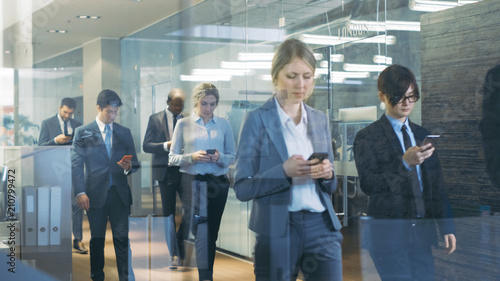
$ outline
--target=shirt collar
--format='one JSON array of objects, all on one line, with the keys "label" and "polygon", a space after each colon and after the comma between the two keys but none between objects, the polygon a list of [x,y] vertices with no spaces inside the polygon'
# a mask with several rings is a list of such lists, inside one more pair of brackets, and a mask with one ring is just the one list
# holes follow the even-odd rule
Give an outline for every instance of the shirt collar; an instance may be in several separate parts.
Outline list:
[{"label": "shirt collar", "polygon": [[[195,113],[194,113],[192,114],[191,115],[192,120],[193,119],[195,123],[201,124],[205,124],[203,122],[203,118],[199,116]],[[214,114],[213,113],[213,117],[207,124],[212,122],[216,124],[218,121],[219,117],[218,117]]]},{"label": "shirt collar", "polygon": [[[96,118],[96,122],[98,126],[100,131],[102,132],[100,133],[104,133],[105,125],[102,121],[101,122],[97,116]],[[113,131],[113,123],[115,122],[113,122],[109,124],[110,126],[111,131]]]},{"label": "shirt collar", "polygon": [[[170,117],[173,117],[174,114],[169,110],[169,106],[167,105],[165,109],[166,114]],[[179,113],[178,115],[178,119],[180,117],[183,117],[182,113]]]},{"label": "shirt collar", "polygon": [[59,113],[57,113],[57,117],[59,121],[59,123],[62,123],[60,124],[64,123],[64,119],[63,121]]},{"label": "shirt collar", "polygon": [[392,126],[395,131],[400,132],[401,130],[403,125],[406,125],[407,129],[407,130],[411,132],[411,129],[409,125],[409,120],[407,117],[404,123],[386,114],[385,114]]},{"label": "shirt collar", "polygon": [[[285,112],[281,107],[275,96],[274,98],[275,104],[277,109],[280,120],[283,125],[288,121],[293,122],[291,119]],[[303,103],[302,101],[301,106],[301,119],[300,123],[304,123],[304,125],[307,124],[308,120],[307,116],[307,112]]]}]

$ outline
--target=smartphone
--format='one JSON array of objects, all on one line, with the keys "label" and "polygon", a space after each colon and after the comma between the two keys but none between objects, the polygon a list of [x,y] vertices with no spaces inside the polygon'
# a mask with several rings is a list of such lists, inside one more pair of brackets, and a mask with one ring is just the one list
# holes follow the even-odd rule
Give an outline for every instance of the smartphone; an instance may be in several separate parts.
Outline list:
[{"label": "smartphone", "polygon": [[122,159],[120,161],[122,162],[127,160],[131,160],[132,159],[132,155],[124,155]]},{"label": "smartphone", "polygon": [[328,153],[318,152],[314,152],[313,155],[312,153],[308,159],[309,160],[318,159],[320,163],[321,162],[328,157]]},{"label": "smartphone", "polygon": [[207,149],[206,152],[208,154],[215,154],[216,149]]},{"label": "smartphone", "polygon": [[440,136],[441,135],[427,135],[423,142],[421,146],[423,146],[429,143],[432,143],[432,147],[436,147],[436,142]]}]

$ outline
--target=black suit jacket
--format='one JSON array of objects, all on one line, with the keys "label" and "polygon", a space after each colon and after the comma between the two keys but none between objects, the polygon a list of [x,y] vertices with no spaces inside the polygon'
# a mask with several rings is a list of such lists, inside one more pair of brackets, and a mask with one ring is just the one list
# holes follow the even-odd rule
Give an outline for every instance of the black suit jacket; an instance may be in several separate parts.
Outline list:
[{"label": "black suit jacket", "polygon": [[78,128],[75,133],[74,146],[71,153],[72,169],[72,178],[75,196],[84,191],[89,198],[90,208],[102,208],[106,200],[109,183],[109,175],[111,172],[113,185],[117,188],[122,203],[127,206],[132,204],[132,200],[131,191],[127,181],[127,176],[124,171],[117,163],[125,155],[132,155],[132,172],[137,170],[139,166],[131,133],[129,129],[113,122],[113,133],[111,157],[108,157],[102,135],[96,122],[94,121]]},{"label": "black suit jacket", "polygon": [[[148,124],[143,143],[143,148],[144,152],[149,153],[153,153],[153,158],[152,162],[153,168],[153,179],[160,181],[164,180],[166,174],[166,170],[168,166],[168,156],[169,152],[164,150],[164,142],[170,141],[172,136],[170,136],[168,128],[167,117],[165,110],[161,111],[150,116]],[[182,113],[184,118],[187,114]]]},{"label": "black suit jacket", "polygon": [[[359,176],[361,189],[369,196],[368,215],[374,218],[385,219],[411,219],[416,217],[416,205],[410,181],[410,174],[404,165],[402,160],[403,152],[400,142],[389,120],[384,113],[381,118],[360,131],[356,135],[353,146],[356,164]],[[447,194],[445,190],[443,177],[440,163],[436,150],[421,166],[421,173],[423,184],[423,196],[425,208],[425,218],[437,219],[438,224],[442,235],[454,233],[454,228],[451,220],[452,214]],[[425,137],[430,133],[422,127],[410,122],[410,127],[414,135],[416,143],[420,146]],[[435,220],[430,220],[429,227],[434,229],[433,234],[429,235],[430,229],[426,230],[426,234],[433,244],[437,243]],[[402,229],[398,226],[399,230],[388,227],[387,231],[399,233],[406,239],[408,234],[407,229]]]},{"label": "black suit jacket", "polygon": [[480,125],[480,130],[482,135],[484,148],[487,172],[495,185],[500,188],[500,65],[498,65],[488,71],[485,80],[483,88],[483,110],[482,119]]},{"label": "black suit jacket", "polygon": [[[56,113],[56,115],[43,121],[42,124],[39,139],[39,146],[59,145],[54,142],[54,138],[63,133],[60,126],[58,118]],[[81,126],[83,124],[78,121],[74,119],[69,119],[70,123],[73,130],[73,137],[77,127]],[[72,143],[71,141],[64,145],[71,145]]]}]

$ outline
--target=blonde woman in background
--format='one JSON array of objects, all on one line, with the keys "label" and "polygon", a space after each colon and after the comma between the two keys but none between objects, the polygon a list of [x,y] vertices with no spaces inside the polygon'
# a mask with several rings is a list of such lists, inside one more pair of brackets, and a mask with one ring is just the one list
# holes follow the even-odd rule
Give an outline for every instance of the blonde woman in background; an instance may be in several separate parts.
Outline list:
[{"label": "blonde woman in background", "polygon": [[194,88],[193,93],[195,113],[188,117],[182,119],[177,123],[174,133],[169,158],[169,163],[180,167],[182,174],[182,185],[193,186],[192,228],[195,239],[196,257],[200,280],[213,280],[213,269],[218,232],[228,193],[229,183],[226,175],[229,167],[235,160],[235,143],[233,133],[229,121],[214,114],[220,98],[217,88],[212,83],[201,83]]}]

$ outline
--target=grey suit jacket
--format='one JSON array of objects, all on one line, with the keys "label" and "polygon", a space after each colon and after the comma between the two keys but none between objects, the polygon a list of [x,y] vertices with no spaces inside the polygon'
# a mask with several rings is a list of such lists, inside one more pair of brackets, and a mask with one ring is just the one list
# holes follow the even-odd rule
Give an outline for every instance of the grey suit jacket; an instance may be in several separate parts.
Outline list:
[{"label": "grey suit jacket", "polygon": [[124,171],[117,163],[125,155],[132,155],[132,172],[136,171],[139,167],[139,163],[136,155],[135,148],[130,130],[116,123],[113,123],[113,133],[111,157],[108,157],[102,135],[96,122],[94,121],[78,128],[75,133],[74,146],[71,152],[72,170],[72,178],[74,189],[74,194],[77,195],[82,192],[85,192],[89,198],[90,208],[102,208],[106,201],[109,184],[110,173],[112,177],[112,183],[117,189],[121,200],[124,205],[128,206],[132,204],[132,200],[131,191],[127,181],[127,176]]},{"label": "grey suit jacket", "polygon": [[[242,201],[253,200],[252,210],[249,224],[249,228],[257,234],[276,237],[284,235],[286,230],[289,213],[288,208],[291,197],[291,180],[284,174],[283,163],[289,158],[277,110],[272,97],[262,107],[247,113],[240,134],[240,141],[238,146],[234,189],[238,199]],[[328,152],[329,159],[333,164],[333,155],[331,143],[331,135],[327,118],[324,114],[306,105],[306,109],[308,116],[308,133],[313,143],[314,152]],[[321,180],[316,181],[317,191],[322,202],[327,210],[335,230],[340,230],[341,225],[332,206],[331,195],[337,188],[337,179],[335,178],[329,181]]]},{"label": "grey suit jacket", "polygon": [[[40,132],[39,141],[39,146],[59,145],[54,142],[54,138],[63,133],[60,127],[59,121],[56,115],[43,121]],[[78,121],[74,119],[70,119],[70,123],[73,130],[73,136],[77,127],[83,125]],[[73,142],[69,142],[65,145],[71,145]]]},{"label": "grey suit jacket", "polygon": [[[143,144],[143,148],[144,152],[149,153],[153,153],[152,166],[153,164],[153,179],[160,181],[164,180],[166,172],[168,165],[168,156],[169,152],[164,150],[164,142],[170,141],[172,136],[171,137],[169,133],[167,119],[165,110],[161,111],[150,116],[146,132],[144,138]],[[181,112],[183,117],[189,115],[183,112]]]}]

